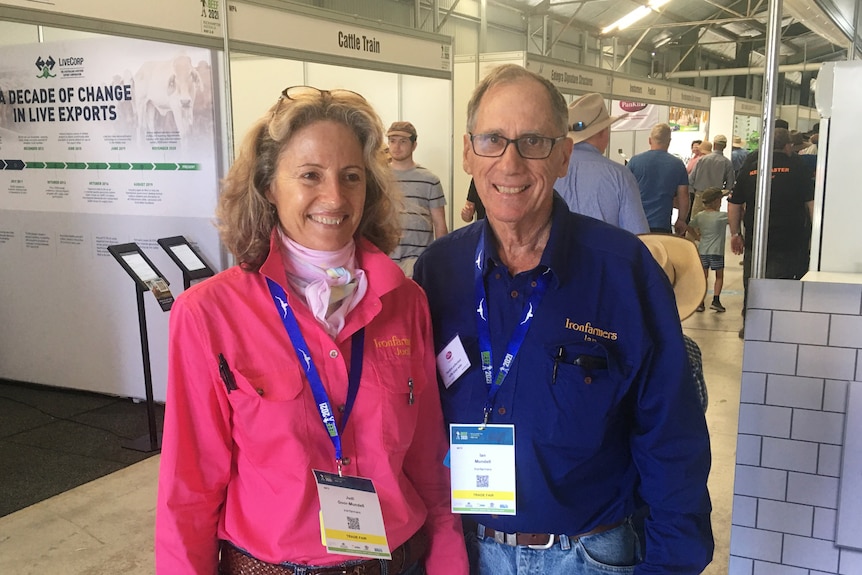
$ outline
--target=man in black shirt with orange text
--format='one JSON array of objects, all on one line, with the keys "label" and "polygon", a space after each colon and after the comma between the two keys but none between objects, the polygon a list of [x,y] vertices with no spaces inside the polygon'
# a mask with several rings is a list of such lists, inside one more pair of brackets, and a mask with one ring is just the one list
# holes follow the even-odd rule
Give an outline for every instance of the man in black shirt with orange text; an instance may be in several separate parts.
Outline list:
[{"label": "man in black shirt with orange text", "polygon": [[[811,226],[813,215],[814,185],[813,173],[808,166],[792,153],[789,131],[783,128],[776,128],[774,137],[772,177],[769,214],[765,277],[776,279],[800,279],[808,269]],[[746,302],[748,281],[751,275],[751,254],[754,231],[755,194],[759,160],[755,159],[753,163],[746,163],[739,173],[728,204],[728,217],[731,236],[731,248],[734,254],[744,254],[743,265],[743,278]],[[745,235],[742,234],[741,223],[744,223]],[[741,329],[740,338],[745,333]]]}]

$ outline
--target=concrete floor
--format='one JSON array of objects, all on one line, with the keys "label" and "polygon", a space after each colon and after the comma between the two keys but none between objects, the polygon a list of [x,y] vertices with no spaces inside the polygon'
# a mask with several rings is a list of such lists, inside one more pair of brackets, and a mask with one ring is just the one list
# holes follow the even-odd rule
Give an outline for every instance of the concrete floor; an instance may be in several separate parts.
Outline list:
[{"label": "concrete floor", "polygon": [[[50,573],[57,575],[150,575],[154,572],[153,539],[156,486],[159,460],[156,456],[22,510],[0,518],[0,573],[27,575]],[[710,398],[707,416],[712,442],[713,463],[709,483],[713,506],[713,526],[716,544],[715,561],[703,572],[709,575],[727,574],[743,343],[737,336],[741,323],[742,288],[740,258],[729,254],[726,258],[725,290],[721,298],[728,312],[720,314],[709,310],[696,314],[684,322],[685,332],[699,343],[704,357],[704,370]]]}]

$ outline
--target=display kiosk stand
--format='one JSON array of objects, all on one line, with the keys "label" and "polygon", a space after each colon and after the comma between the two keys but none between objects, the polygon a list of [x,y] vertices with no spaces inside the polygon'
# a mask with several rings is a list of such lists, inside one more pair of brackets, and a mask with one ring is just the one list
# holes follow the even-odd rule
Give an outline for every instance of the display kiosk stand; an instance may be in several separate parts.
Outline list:
[{"label": "display kiosk stand", "polygon": [[199,252],[191,245],[185,237],[181,236],[172,236],[174,237],[162,238],[157,240],[159,244],[182,271],[184,284],[184,289],[188,289],[193,281],[204,279],[213,276],[216,272],[206,264]]},{"label": "display kiosk stand", "polygon": [[164,311],[169,311],[174,299],[168,287],[168,282],[147,257],[136,243],[128,243],[108,246],[108,250],[135,282],[144,376],[149,434],[127,442],[122,446],[133,450],[147,453],[159,451],[161,446],[161,436],[158,432],[156,422],[151,369],[144,300],[144,292],[152,291]]}]

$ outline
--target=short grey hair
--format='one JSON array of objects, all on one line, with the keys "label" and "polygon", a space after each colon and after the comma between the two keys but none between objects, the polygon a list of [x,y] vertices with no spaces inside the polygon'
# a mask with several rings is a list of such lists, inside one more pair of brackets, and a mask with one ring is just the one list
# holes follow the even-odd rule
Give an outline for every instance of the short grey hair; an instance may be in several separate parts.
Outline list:
[{"label": "short grey hair", "polygon": [[475,127],[477,112],[482,99],[490,88],[500,84],[512,83],[526,79],[533,80],[539,83],[546,89],[548,96],[548,102],[551,106],[555,122],[560,135],[565,135],[568,131],[568,109],[564,98],[555,85],[543,77],[518,65],[512,64],[505,64],[495,68],[481,80],[475,89],[468,104],[467,113],[467,131],[472,133]]}]

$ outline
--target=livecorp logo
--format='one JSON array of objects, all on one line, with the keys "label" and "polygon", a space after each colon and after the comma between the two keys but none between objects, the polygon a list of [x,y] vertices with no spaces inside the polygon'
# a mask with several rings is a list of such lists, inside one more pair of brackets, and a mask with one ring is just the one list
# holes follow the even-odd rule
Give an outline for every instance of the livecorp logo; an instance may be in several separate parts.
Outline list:
[{"label": "livecorp logo", "polygon": [[40,73],[36,78],[52,78],[57,75],[51,73],[56,63],[53,58],[49,55],[47,60],[43,60],[41,56],[36,60],[35,64]]}]

